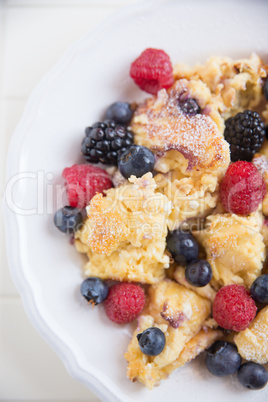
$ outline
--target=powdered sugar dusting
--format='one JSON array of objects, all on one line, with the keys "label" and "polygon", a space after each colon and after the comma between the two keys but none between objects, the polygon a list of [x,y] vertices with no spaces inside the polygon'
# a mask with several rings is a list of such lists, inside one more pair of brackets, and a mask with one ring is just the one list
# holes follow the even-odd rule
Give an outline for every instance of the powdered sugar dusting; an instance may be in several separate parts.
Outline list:
[{"label": "powdered sugar dusting", "polygon": [[141,129],[149,139],[152,148],[158,153],[174,150],[180,151],[189,162],[188,169],[195,167],[203,168],[213,166],[218,162],[222,163],[229,162],[229,146],[219,133],[216,125],[209,116],[202,114],[197,114],[193,116],[184,115],[179,106],[179,100],[189,97],[189,92],[187,86],[187,80],[178,80],[171,89],[167,92],[168,96],[161,95],[160,97],[147,100],[136,112],[137,122],[141,122],[143,126]]},{"label": "powdered sugar dusting", "polygon": [[252,162],[256,167],[262,175],[267,171],[268,171],[268,159],[265,155],[257,154],[256,154],[252,161]]},{"label": "powdered sugar dusting", "polygon": [[244,359],[255,362],[260,364],[264,364],[268,362],[268,319],[268,305],[265,308],[261,310],[251,324],[248,329],[239,333],[234,340],[238,348],[239,352]]}]

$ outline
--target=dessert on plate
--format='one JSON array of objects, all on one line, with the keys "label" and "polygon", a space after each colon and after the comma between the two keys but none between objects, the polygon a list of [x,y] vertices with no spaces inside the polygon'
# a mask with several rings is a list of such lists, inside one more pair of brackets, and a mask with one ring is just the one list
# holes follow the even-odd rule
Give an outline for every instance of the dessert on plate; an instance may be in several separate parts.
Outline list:
[{"label": "dessert on plate", "polygon": [[212,57],[205,63],[190,67],[182,63],[172,66],[169,56],[162,50],[148,48],[130,66],[130,76],[139,87],[151,95],[139,104],[117,101],[107,109],[105,119],[86,128],[81,148],[86,163],[65,168],[63,172],[69,204],[55,213],[54,222],[60,231],[72,234],[76,249],[88,257],[84,270],[85,278],[81,286],[81,294],[92,305],[104,304],[104,310],[111,321],[121,325],[135,321],[137,325],[125,354],[127,365],[127,377],[132,381],[138,380],[151,390],[175,370],[207,350],[206,366],[213,375],[224,376],[236,373],[240,384],[251,389],[261,389],[268,383],[268,373],[264,365],[268,362],[268,275],[266,260],[268,241],[268,131],[268,67],[256,53],[245,59],[233,60],[227,57]]}]

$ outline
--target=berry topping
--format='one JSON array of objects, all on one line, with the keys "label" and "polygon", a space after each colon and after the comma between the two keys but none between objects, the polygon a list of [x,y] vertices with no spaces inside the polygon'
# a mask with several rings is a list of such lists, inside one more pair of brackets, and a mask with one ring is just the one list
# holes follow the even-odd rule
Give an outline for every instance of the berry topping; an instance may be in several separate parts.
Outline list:
[{"label": "berry topping", "polygon": [[86,135],[82,143],[82,152],[87,162],[96,163],[101,162],[108,165],[117,165],[118,157],[130,147],[133,143],[133,134],[123,126],[117,124],[111,120],[104,120],[106,121],[96,123],[91,127],[87,127],[85,131]]},{"label": "berry topping", "polygon": [[243,111],[245,112],[239,113],[234,117],[231,117],[225,121],[226,126],[224,134],[226,140],[230,145],[231,156],[231,160],[234,161],[242,160],[251,161],[254,155],[260,148],[263,142],[265,135],[265,126],[259,114],[255,112],[248,110]]},{"label": "berry topping", "polygon": [[155,160],[154,154],[147,148],[143,146],[136,145],[132,145],[127,151],[122,154],[118,161],[118,167],[121,174],[127,179],[132,175],[134,175],[137,177],[141,177],[145,174],[153,171]]},{"label": "berry topping", "polygon": [[123,125],[128,125],[131,119],[133,114],[133,110],[131,108],[130,104],[126,102],[115,102],[107,109],[106,113],[105,118],[109,120],[113,120],[115,123]]},{"label": "berry topping", "polygon": [[201,109],[196,100],[191,98],[189,99],[179,100],[179,106],[183,113],[190,116],[193,116],[201,113]]},{"label": "berry topping", "polygon": [[160,354],[163,350],[165,346],[166,341],[164,333],[158,328],[154,327],[147,328],[144,332],[137,334],[137,337],[141,351],[146,355],[151,356],[156,356]]},{"label": "berry topping", "polygon": [[217,293],[213,305],[213,317],[218,324],[220,326],[225,329],[239,332],[247,328],[256,315],[257,309],[254,300],[250,296],[250,294],[244,286],[242,285],[233,284],[222,287]]},{"label": "berry topping", "polygon": [[139,87],[143,90],[151,94],[155,95],[159,90],[163,88],[167,88],[171,87],[174,82],[172,65],[169,57],[163,50],[148,48],[131,64],[130,72],[130,76]]},{"label": "berry topping", "polygon": [[264,388],[265,386],[268,382],[268,373],[266,369],[261,365],[257,363],[249,362],[245,362],[247,363],[242,364],[237,373],[239,382],[245,387],[250,389],[253,390],[258,390]]},{"label": "berry topping", "polygon": [[119,324],[128,323],[134,320],[143,309],[145,304],[145,294],[143,289],[139,285],[132,283],[126,283],[122,282],[114,285],[110,287],[108,295],[104,303],[105,309],[107,315],[110,320]]},{"label": "berry topping", "polygon": [[81,164],[83,165],[74,165],[68,168],[65,168],[62,174],[66,181],[66,186],[69,204],[73,207],[83,208],[87,206],[92,197],[97,193],[101,193],[105,190],[111,188],[113,185],[111,180],[109,176],[106,171],[97,167],[89,165]]},{"label": "berry topping", "polygon": [[82,283],[80,290],[82,295],[87,301],[92,303],[96,305],[104,301],[106,298],[108,294],[108,287],[106,283],[99,278],[93,277],[85,279]]},{"label": "berry topping", "polygon": [[176,262],[182,265],[186,265],[186,264],[197,260],[199,252],[199,247],[197,242],[193,236],[189,233],[187,233],[177,230],[179,231],[174,231],[169,233],[167,237],[167,248]]},{"label": "berry topping", "polygon": [[206,358],[206,365],[208,369],[213,375],[218,376],[224,376],[228,375],[233,374],[238,370],[241,364],[242,360],[238,352],[236,345],[226,341],[216,341],[208,350]]},{"label": "berry topping", "polygon": [[188,264],[185,270],[185,276],[188,282],[194,286],[198,287],[202,287],[207,285],[210,281],[212,278],[212,270],[210,264],[205,260],[198,260],[198,261]]},{"label": "berry topping", "polygon": [[268,274],[264,274],[259,277],[255,280],[251,286],[250,291],[252,297],[255,301],[259,303],[268,304]]},{"label": "berry topping", "polygon": [[244,161],[240,161],[233,163],[229,166],[221,183],[220,188],[220,198],[225,209],[229,212],[241,215],[246,215],[258,209],[259,204],[262,202],[266,192],[266,186],[263,178],[256,167],[252,163]]},{"label": "berry topping", "polygon": [[268,99],[268,78],[267,78],[264,83],[263,88],[263,92],[264,96],[266,99],[267,101]]},{"label": "berry topping", "polygon": [[65,206],[57,211],[54,216],[54,221],[55,225],[61,232],[66,233],[72,234],[75,230],[77,230],[82,223],[83,222],[83,218],[81,212],[77,209],[73,207],[67,206]]}]

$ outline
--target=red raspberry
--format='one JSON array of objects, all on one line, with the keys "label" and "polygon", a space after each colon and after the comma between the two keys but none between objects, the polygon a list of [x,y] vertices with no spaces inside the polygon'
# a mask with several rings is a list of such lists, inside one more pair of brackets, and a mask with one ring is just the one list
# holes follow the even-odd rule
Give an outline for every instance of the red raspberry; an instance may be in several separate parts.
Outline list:
[{"label": "red raspberry", "polygon": [[105,190],[111,188],[113,185],[111,180],[107,172],[97,167],[91,165],[83,164],[81,165],[73,165],[72,167],[68,167],[64,169],[62,175],[65,179],[69,205],[73,207],[82,208],[86,207],[93,196],[97,193],[101,193]]},{"label": "red raspberry", "polygon": [[220,188],[220,198],[225,209],[229,212],[241,215],[246,215],[258,209],[260,202],[262,202],[266,192],[266,186],[263,178],[256,167],[251,162],[239,161],[234,163],[229,166],[221,183]]},{"label": "red raspberry", "polygon": [[251,297],[249,291],[242,285],[233,284],[222,287],[217,293],[213,305],[213,317],[218,324],[223,328],[236,331],[241,331],[247,328],[256,315],[257,309],[256,305],[254,301]]},{"label": "red raspberry", "polygon": [[165,88],[169,88],[174,83],[173,70],[171,62],[169,57],[163,50],[148,48],[142,52],[140,56],[131,64],[130,73],[131,78],[133,78],[134,82],[143,90],[151,94],[155,95],[160,89]]},{"label": "red raspberry", "polygon": [[134,320],[143,309],[145,304],[145,294],[143,289],[139,285],[132,283],[126,283],[122,282],[117,284],[110,287],[108,295],[104,303],[106,313],[110,320],[120,324],[124,323],[128,323]]}]

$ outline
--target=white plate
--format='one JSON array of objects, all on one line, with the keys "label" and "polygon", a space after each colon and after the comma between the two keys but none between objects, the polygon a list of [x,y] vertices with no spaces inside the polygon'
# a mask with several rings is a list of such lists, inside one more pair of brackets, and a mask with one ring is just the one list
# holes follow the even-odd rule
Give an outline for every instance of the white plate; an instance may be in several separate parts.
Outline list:
[{"label": "white plate", "polygon": [[[253,393],[239,386],[234,378],[219,379],[211,376],[203,366],[202,357],[175,372],[155,390],[149,391],[139,384],[129,382],[125,377],[126,365],[123,356],[130,338],[130,327],[119,327],[108,320],[100,307],[91,311],[78,292],[82,278],[82,260],[65,236],[55,229],[52,222],[52,212],[57,203],[51,199],[51,190],[57,188],[63,168],[78,161],[84,128],[100,118],[103,110],[115,100],[137,100],[144,96],[128,76],[130,63],[147,47],[163,48],[170,56],[173,62],[201,62],[211,55],[248,56],[253,50],[267,58],[268,21],[268,4],[266,0],[244,1],[233,0],[217,1],[177,1],[151,1],[122,10],[96,30],[72,46],[62,59],[44,78],[33,93],[11,143],[8,157],[7,176],[8,181],[7,194],[9,206],[5,205],[6,232],[9,262],[13,278],[21,295],[25,308],[32,323],[62,359],[71,375],[93,390],[102,400],[113,401],[185,401],[250,402]],[[268,400],[268,387],[254,394],[255,402]],[[18,177],[19,171],[23,178]]]}]

